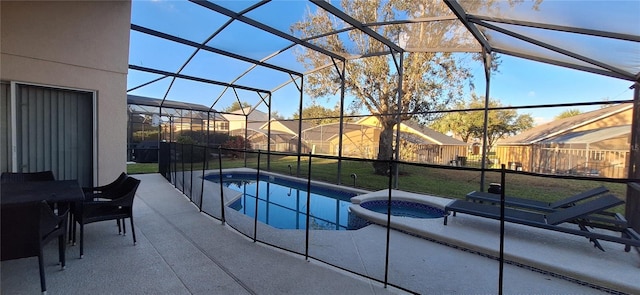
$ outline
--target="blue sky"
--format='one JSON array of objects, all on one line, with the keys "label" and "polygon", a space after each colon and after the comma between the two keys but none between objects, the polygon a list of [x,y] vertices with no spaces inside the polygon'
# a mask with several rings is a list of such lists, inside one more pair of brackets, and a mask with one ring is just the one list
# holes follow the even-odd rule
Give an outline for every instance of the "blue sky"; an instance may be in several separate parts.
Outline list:
[{"label": "blue sky", "polygon": [[[504,105],[518,106],[523,105],[570,103],[583,102],[596,102],[633,99],[633,90],[628,88],[633,84],[628,81],[608,77],[514,57],[501,55],[502,62],[498,72],[493,75],[491,79],[490,92],[491,98],[500,100]],[[520,111],[520,113],[530,113],[536,121],[540,123],[549,121],[567,108],[548,108],[546,109],[529,109]],[[476,71],[476,93],[484,96],[485,90],[484,75],[480,64]],[[573,107],[585,112],[599,108],[599,106],[590,106],[588,107]]]},{"label": "blue sky", "polygon": [[[494,74],[491,81],[490,96],[505,105],[525,105],[582,102],[598,102],[606,100],[623,100],[632,99],[633,91],[629,89],[631,82],[503,55],[499,72]],[[133,1],[132,23],[168,33],[200,43],[229,18],[186,2],[157,0],[153,1]],[[211,106],[215,100],[214,109],[223,109],[235,100],[235,93],[231,90],[224,91],[222,87],[177,79],[167,94],[171,79],[165,79],[129,93],[138,95],[175,100],[201,104]],[[136,32],[131,33],[130,64],[176,72],[193,52],[191,47],[163,40]],[[230,28],[212,40],[208,45],[258,59],[286,46],[290,42],[267,37],[264,32],[235,21]],[[249,68],[250,64],[214,54],[201,52],[182,70],[184,74],[230,83]],[[258,68],[234,83],[269,90],[289,79],[288,75]],[[299,93],[292,83],[273,93],[272,109],[287,117],[298,111]],[[538,123],[548,122],[567,108],[527,109],[519,112],[531,114]],[[479,95],[485,95],[485,81],[481,63],[473,62],[475,92]],[[130,70],[127,88],[134,87],[159,76]],[[257,15],[248,15],[284,31],[292,20],[283,21],[272,15]],[[268,5],[285,5],[293,10],[292,3],[297,5],[295,15],[301,15],[308,4],[304,2],[290,2],[274,1]],[[256,94],[239,91],[238,95],[251,104],[258,104],[262,99]],[[285,65],[285,59],[293,60],[293,53],[289,51],[268,62],[279,65]],[[317,100],[328,107],[333,107],[337,101],[333,98]],[[249,2],[221,2],[227,5],[238,5],[247,6]],[[578,108],[583,112],[598,108],[598,106]],[[293,69],[301,72],[300,64]],[[306,105],[312,101],[305,97]]]}]

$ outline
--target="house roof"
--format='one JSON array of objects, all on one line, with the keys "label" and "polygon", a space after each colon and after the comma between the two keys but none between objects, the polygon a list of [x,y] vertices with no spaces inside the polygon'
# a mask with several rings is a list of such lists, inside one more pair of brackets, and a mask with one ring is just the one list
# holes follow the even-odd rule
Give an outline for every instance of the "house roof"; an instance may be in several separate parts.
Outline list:
[{"label": "house roof", "polygon": [[444,145],[456,145],[465,146],[469,144],[465,142],[444,134],[427,127],[421,125],[416,122],[412,121],[406,121],[401,123],[421,134],[429,140],[437,144]]},{"label": "house roof", "polygon": [[245,117],[250,122],[267,122],[269,117],[267,113],[261,111],[256,109],[252,109],[251,107],[245,107],[245,108],[227,113],[221,114],[230,121],[244,121]]},{"label": "house roof", "polygon": [[268,121],[268,114],[256,109],[252,109],[251,107],[245,107],[245,108],[228,113],[223,113],[222,116],[231,122],[235,122],[239,121],[243,122],[247,121],[247,128],[255,130],[259,130],[264,123]]},{"label": "house roof", "polygon": [[[401,131],[399,136],[403,139],[413,143],[420,144],[453,145],[458,146],[466,146],[467,143],[450,137],[426,127],[422,127],[418,124],[414,124],[412,128],[415,132],[409,132]],[[303,138],[307,140],[330,140],[338,136],[340,126],[338,122],[316,126],[302,131],[304,132]],[[373,128],[380,129],[380,127],[358,124],[360,123],[344,123],[343,132],[357,131],[363,128]]]},{"label": "house roof", "polygon": [[584,113],[574,116],[546,123],[527,130],[517,135],[501,140],[496,143],[498,145],[520,145],[533,144],[553,138],[570,131],[610,116],[623,112],[632,108],[632,103],[627,103],[625,104],[620,104]]},{"label": "house roof", "polygon": [[[340,132],[340,123],[329,123],[316,126],[303,130],[303,139],[308,140],[330,140],[338,136]],[[366,126],[354,123],[349,123],[345,122],[343,126],[343,133],[360,130],[364,127],[371,128],[376,128],[374,127]]]},{"label": "house roof", "polygon": [[555,137],[544,140],[539,143],[552,143],[575,144],[589,144],[605,140],[619,137],[629,135],[631,131],[631,124],[625,125],[608,127],[591,130],[587,130],[581,131],[571,132]]},{"label": "house roof", "polygon": [[127,104],[145,105],[146,106],[158,107],[171,108],[185,110],[190,110],[206,112],[210,111],[215,112],[215,110],[212,110],[208,107],[203,105],[191,103],[176,101],[169,100],[165,100],[129,94],[127,97]]},{"label": "house roof", "polygon": [[[419,134],[423,139],[435,144],[444,145],[454,145],[465,146],[469,144],[465,142],[444,134],[422,125],[417,122],[410,120],[407,121],[403,121],[402,124],[406,127],[413,130],[415,134]],[[379,120],[374,116],[368,116],[360,119],[355,123],[360,123],[370,121],[371,118],[375,119],[376,123]],[[403,132],[401,128],[401,133]]]},{"label": "house roof", "polygon": [[[272,119],[272,124],[274,123],[278,123],[282,125],[284,127],[288,129],[290,134],[297,135],[298,133],[299,122],[296,120],[278,120]],[[306,130],[306,129],[314,127],[314,125],[309,123],[303,122],[302,123],[302,130]],[[261,129],[267,129],[268,127],[268,122],[263,124],[260,128]]]},{"label": "house roof", "polygon": [[[202,113],[208,113],[212,120],[227,120],[215,110],[203,105],[178,101],[166,100],[129,94],[127,97],[127,104],[130,105],[146,106],[154,108],[158,108],[162,107],[164,110],[162,115],[167,115],[167,109],[193,111],[192,117],[196,117],[200,119],[207,119],[208,116]],[[138,113],[157,114],[158,110],[154,109],[152,110],[138,110]]]}]

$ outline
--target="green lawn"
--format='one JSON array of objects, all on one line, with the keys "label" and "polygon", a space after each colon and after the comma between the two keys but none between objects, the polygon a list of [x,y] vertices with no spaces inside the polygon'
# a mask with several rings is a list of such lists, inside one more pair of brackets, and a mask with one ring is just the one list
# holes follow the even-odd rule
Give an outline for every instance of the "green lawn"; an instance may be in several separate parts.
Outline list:
[{"label": "green lawn", "polygon": [[[480,172],[437,168],[429,168],[410,165],[404,165],[399,168],[400,174],[397,187],[401,190],[450,198],[463,198],[468,192],[480,189]],[[614,194],[624,200],[626,192],[626,185],[618,183],[599,182],[587,180],[571,180],[513,174],[507,174],[505,192],[510,195],[551,202],[588,189],[601,185],[608,187]],[[353,187],[354,181],[352,174],[358,175],[355,181],[356,187],[373,191],[388,188],[389,177],[374,174],[372,166],[370,162],[344,160],[342,164],[341,184]],[[332,183],[338,183],[338,161],[333,159],[313,158],[311,169],[312,179]],[[289,175],[290,167],[293,175],[296,175],[297,157],[293,156],[271,156],[270,171]],[[158,172],[157,164],[128,164],[128,174]],[[222,168],[244,167],[245,160],[224,158],[222,162]],[[485,188],[492,182],[500,182],[500,173],[495,171],[487,171],[486,176]],[[302,156],[300,177],[307,177],[308,171],[308,156]],[[183,169],[179,164],[176,170],[202,169],[204,163],[187,163]],[[247,168],[258,168],[257,157],[247,159]],[[218,159],[208,162],[207,169],[218,169]],[[261,154],[260,169],[266,169],[268,164],[265,156]],[[623,206],[618,206],[614,211],[623,212]]]}]

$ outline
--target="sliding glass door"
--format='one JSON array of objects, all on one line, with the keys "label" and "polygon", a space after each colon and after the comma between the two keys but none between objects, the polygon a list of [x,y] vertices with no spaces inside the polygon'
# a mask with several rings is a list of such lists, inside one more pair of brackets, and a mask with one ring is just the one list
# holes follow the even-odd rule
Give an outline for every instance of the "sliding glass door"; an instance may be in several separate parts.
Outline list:
[{"label": "sliding glass door", "polygon": [[77,179],[82,186],[89,186],[93,185],[94,139],[94,117],[93,112],[94,96],[93,92],[80,91],[14,83],[11,88],[12,95],[11,110],[12,116],[10,132],[12,136],[12,153],[11,166],[13,171],[22,172],[30,172],[48,170],[52,170],[57,179]]}]

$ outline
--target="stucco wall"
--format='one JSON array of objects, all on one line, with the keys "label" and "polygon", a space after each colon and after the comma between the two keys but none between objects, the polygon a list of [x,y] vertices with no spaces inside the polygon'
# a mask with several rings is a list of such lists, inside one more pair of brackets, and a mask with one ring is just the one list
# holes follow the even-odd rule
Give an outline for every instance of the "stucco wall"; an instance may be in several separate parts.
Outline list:
[{"label": "stucco wall", "polygon": [[1,48],[0,65],[0,79],[7,81],[17,81],[93,91],[97,92],[97,167],[96,171],[99,184],[106,183],[118,176],[119,172],[126,171],[126,124],[127,120],[126,103],[126,79],[128,66],[129,35],[131,12],[131,1],[75,1],[71,2],[47,1],[36,2],[26,1],[0,1],[0,40]]}]

